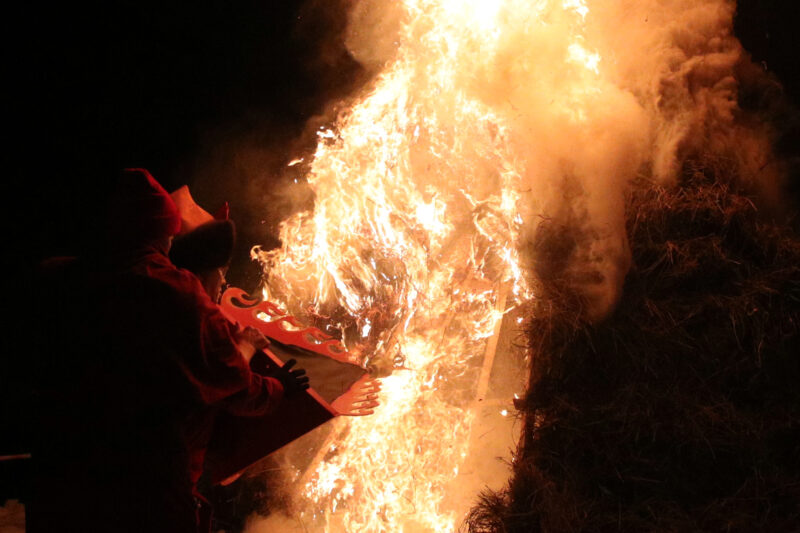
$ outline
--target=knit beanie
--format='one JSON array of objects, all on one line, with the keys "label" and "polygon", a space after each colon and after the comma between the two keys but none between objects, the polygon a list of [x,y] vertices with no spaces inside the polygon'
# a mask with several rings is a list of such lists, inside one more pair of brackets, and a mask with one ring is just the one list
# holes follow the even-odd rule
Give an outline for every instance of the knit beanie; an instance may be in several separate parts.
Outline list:
[{"label": "knit beanie", "polygon": [[196,274],[227,266],[233,254],[235,239],[235,231],[234,224],[229,220],[213,220],[199,226],[191,231],[175,238],[169,253],[170,258],[175,266],[186,269]]}]

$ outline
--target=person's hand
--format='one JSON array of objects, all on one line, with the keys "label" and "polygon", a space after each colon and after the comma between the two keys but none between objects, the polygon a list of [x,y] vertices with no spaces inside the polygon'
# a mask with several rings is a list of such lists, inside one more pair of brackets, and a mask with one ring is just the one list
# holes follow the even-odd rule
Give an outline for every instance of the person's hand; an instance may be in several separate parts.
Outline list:
[{"label": "person's hand", "polygon": [[309,380],[304,369],[297,369],[291,370],[297,361],[294,359],[290,359],[274,373],[274,377],[279,380],[283,387],[285,396],[290,397],[300,392],[309,388]]},{"label": "person's hand", "polygon": [[245,360],[249,363],[256,351],[265,349],[270,343],[268,339],[257,329],[251,326],[247,326],[243,328],[239,328],[235,335],[236,339],[237,345]]},{"label": "person's hand", "polygon": [[256,350],[264,350],[271,342],[257,329],[251,326],[246,326],[240,333],[240,339],[253,345]]}]

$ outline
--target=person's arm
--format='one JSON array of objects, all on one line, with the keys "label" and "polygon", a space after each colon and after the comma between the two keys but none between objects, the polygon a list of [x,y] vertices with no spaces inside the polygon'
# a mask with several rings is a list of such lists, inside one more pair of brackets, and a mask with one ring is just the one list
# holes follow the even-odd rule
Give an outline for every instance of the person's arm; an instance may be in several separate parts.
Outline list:
[{"label": "person's arm", "polygon": [[231,396],[224,401],[225,410],[231,414],[238,416],[249,417],[261,416],[272,412],[282,400],[284,395],[284,389],[280,381],[274,378],[251,373],[249,387]]},{"label": "person's arm", "polygon": [[186,359],[180,362],[183,372],[204,404],[221,405],[231,412],[243,416],[257,416],[267,413],[276,407],[283,397],[308,388],[308,379],[302,370],[290,368],[295,362],[287,363],[271,377],[257,375],[250,370],[249,360],[256,351],[266,348],[269,341],[255,328],[241,329],[227,318],[205,292],[197,279],[192,275],[176,271],[174,283],[181,286],[187,298],[187,315],[191,318],[187,327],[186,345],[182,347]]},{"label": "person's arm", "polygon": [[252,334],[242,335],[238,327],[227,318],[205,292],[197,278],[186,271],[170,270],[159,272],[161,278],[179,291],[182,311],[173,310],[181,324],[176,340],[175,351],[181,371],[193,390],[195,396],[204,404],[226,406],[235,402],[241,412],[249,411],[258,414],[267,412],[280,402],[283,392],[280,382],[274,379],[266,379],[251,372],[248,360],[259,346],[268,342]]}]

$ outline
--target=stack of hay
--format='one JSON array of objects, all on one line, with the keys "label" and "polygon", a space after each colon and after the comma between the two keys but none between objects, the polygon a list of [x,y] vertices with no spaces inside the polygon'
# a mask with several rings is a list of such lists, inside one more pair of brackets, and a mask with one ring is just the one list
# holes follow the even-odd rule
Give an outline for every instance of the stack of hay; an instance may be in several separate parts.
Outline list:
[{"label": "stack of hay", "polygon": [[695,170],[677,187],[662,189],[646,183],[636,184],[629,200],[628,230],[634,262],[615,314],[594,327],[580,320],[580,301],[558,279],[546,284],[528,329],[533,357],[529,392],[520,407],[525,421],[524,435],[514,463],[514,473],[506,491],[485,494],[467,521],[472,533],[695,531],[800,531],[800,239],[787,227],[766,221],[743,193]]}]

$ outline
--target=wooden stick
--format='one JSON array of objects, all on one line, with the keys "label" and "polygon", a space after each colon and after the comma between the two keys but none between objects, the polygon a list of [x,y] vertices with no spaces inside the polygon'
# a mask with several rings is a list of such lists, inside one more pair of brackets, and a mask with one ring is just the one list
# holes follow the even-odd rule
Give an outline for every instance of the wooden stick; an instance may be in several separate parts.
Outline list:
[{"label": "wooden stick", "polygon": [[[484,354],[484,358],[475,398],[475,404],[479,403],[484,401],[486,397],[499,339],[500,330],[504,319],[500,318],[495,324],[493,334],[489,339]],[[504,313],[509,289],[508,284],[503,284],[500,288],[495,308],[495,312]],[[475,408],[479,407],[475,405]]]}]

